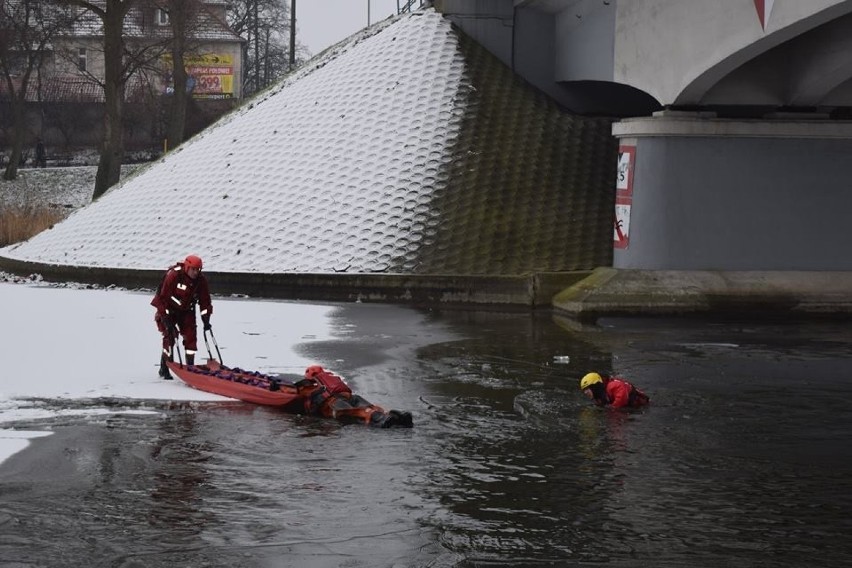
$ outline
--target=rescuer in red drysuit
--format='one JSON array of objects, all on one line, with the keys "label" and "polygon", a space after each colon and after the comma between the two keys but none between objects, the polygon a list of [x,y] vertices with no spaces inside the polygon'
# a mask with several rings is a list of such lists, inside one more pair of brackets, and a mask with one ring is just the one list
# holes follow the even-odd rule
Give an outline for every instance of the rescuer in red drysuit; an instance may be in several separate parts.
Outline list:
[{"label": "rescuer in red drysuit", "polygon": [[168,269],[151,303],[156,309],[155,319],[157,326],[163,337],[162,342],[163,351],[159,374],[163,379],[172,379],[165,362],[172,359],[172,348],[180,332],[183,337],[187,365],[193,365],[197,346],[197,332],[195,312],[196,303],[200,305],[200,313],[205,332],[211,329],[210,318],[212,314],[212,306],[207,279],[201,272],[203,263],[199,256],[189,255],[184,261],[176,264]]},{"label": "rescuer in red drysuit", "polygon": [[580,382],[580,387],[584,394],[591,399],[599,406],[609,406],[613,408],[638,408],[649,404],[650,400],[647,395],[625,380],[617,377],[604,378],[597,373],[592,372],[585,375]]}]

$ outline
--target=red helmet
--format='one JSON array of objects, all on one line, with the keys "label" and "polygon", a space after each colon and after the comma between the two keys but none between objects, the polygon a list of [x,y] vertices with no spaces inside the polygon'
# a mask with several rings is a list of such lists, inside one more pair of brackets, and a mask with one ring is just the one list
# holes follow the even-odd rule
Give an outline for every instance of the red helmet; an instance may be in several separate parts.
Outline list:
[{"label": "red helmet", "polygon": [[184,264],[186,268],[195,268],[201,270],[203,265],[202,260],[199,256],[194,255],[190,255],[185,258]]},{"label": "red helmet", "polygon": [[307,368],[305,372],[305,378],[314,378],[319,375],[325,371],[322,366],[316,365],[312,365]]}]

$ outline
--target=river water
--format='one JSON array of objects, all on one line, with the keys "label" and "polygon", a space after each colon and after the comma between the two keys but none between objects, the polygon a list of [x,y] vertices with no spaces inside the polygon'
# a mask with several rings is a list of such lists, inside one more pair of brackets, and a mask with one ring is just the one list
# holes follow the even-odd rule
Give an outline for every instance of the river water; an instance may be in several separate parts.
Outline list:
[{"label": "river water", "polygon": [[[0,566],[206,567],[275,567],[710,566],[852,566],[852,341],[847,324],[798,322],[763,324],[677,320],[608,320],[583,328],[545,313],[425,311],[385,305],[342,305],[334,315],[335,340],[302,345],[303,353],[347,376],[357,392],[379,405],[413,411],[415,428],[382,430],[283,413],[241,403],[139,403],[157,415],[132,414],[103,418],[56,418],[47,425],[55,432],[0,465]],[[593,408],[577,389],[577,378],[589,370],[623,374],[650,394],[653,406],[640,412],[616,412]],[[16,424],[34,430],[45,423]]]}]

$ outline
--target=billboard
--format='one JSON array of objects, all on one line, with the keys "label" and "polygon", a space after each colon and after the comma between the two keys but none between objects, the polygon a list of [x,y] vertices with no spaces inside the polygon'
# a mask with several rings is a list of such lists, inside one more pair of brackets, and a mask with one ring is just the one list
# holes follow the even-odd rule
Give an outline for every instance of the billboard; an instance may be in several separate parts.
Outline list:
[{"label": "billboard", "polygon": [[[187,73],[187,89],[193,98],[200,99],[226,99],[234,97],[234,77],[233,56],[229,54],[205,53],[207,54],[188,54],[184,56],[184,62]],[[170,95],[173,91],[173,81],[171,72],[168,72],[165,83],[165,93]],[[167,68],[172,68],[172,59],[170,54],[165,54],[162,59]]]}]

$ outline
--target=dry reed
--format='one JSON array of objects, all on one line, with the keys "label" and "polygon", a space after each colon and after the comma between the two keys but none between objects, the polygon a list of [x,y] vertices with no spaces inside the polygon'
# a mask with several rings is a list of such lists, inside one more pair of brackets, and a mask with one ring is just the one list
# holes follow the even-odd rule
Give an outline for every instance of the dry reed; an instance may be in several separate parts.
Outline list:
[{"label": "dry reed", "polygon": [[46,229],[50,228],[65,217],[65,212],[46,206],[14,206],[10,207],[0,208],[0,247],[5,246],[28,239]]}]

